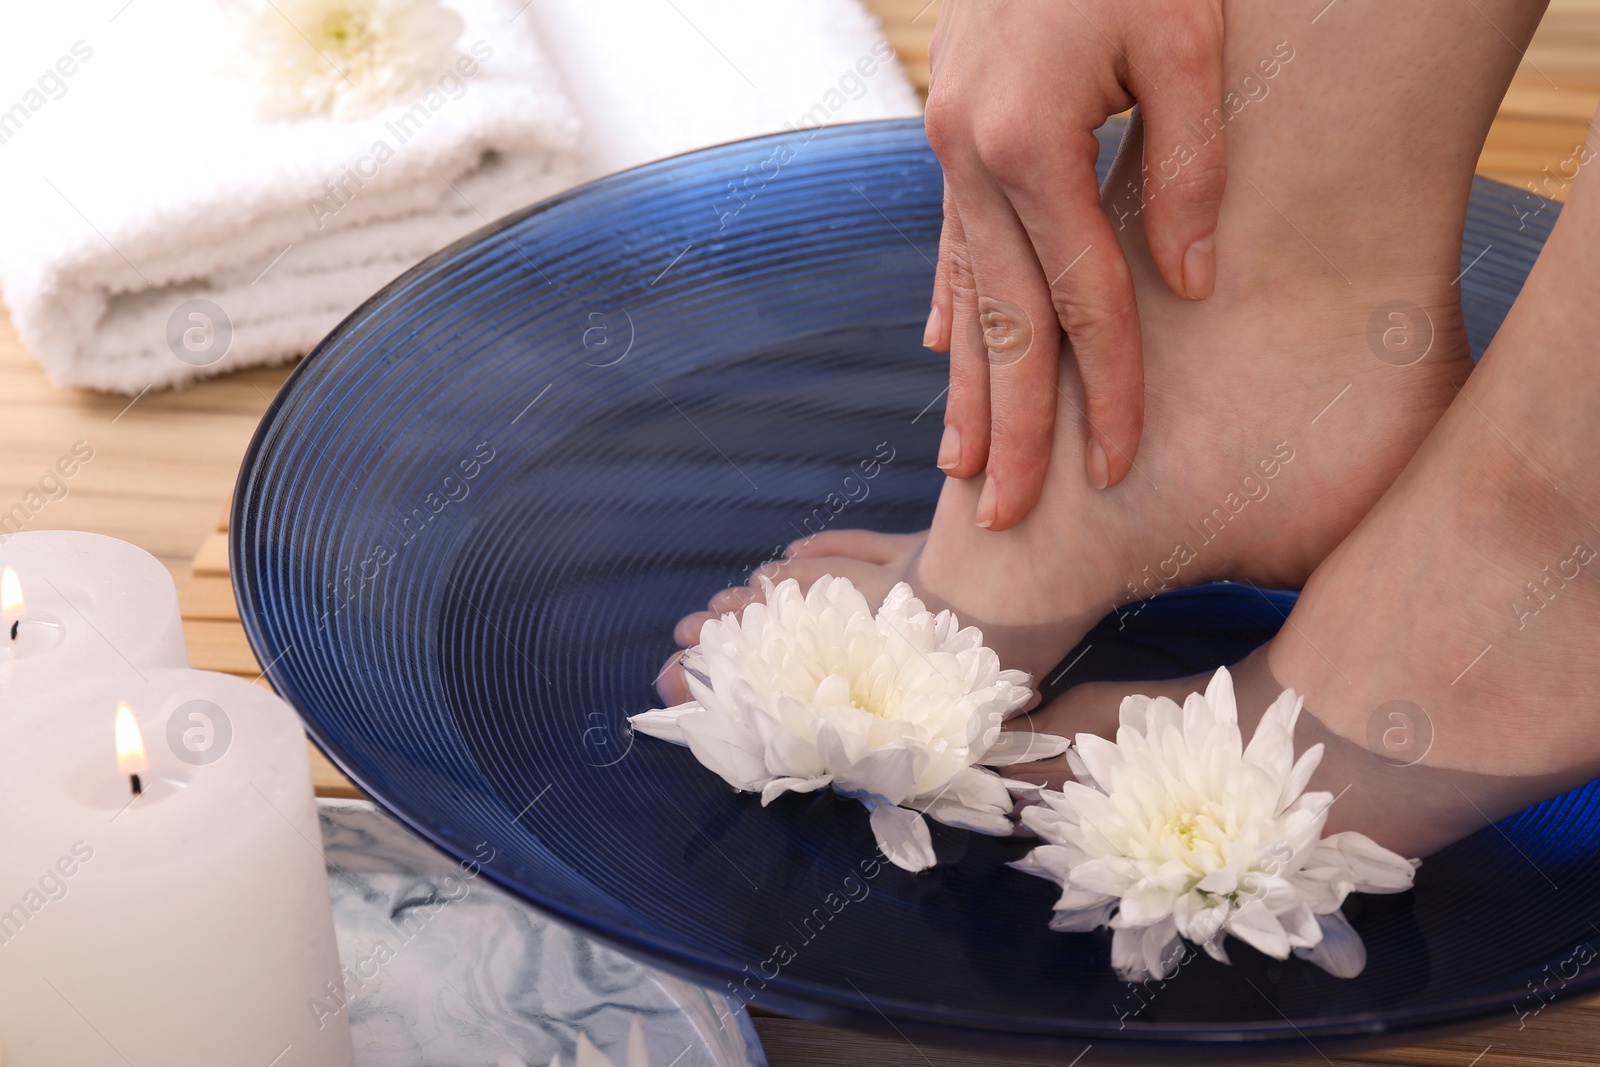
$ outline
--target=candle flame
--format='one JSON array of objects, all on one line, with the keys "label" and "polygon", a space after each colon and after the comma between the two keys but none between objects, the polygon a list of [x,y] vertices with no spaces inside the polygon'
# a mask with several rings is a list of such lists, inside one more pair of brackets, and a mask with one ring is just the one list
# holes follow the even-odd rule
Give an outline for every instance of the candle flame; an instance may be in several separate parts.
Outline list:
[{"label": "candle flame", "polygon": [[0,614],[7,620],[15,620],[22,616],[24,609],[24,601],[20,582],[14,570],[8,565],[0,576]]},{"label": "candle flame", "polygon": [[129,706],[125,703],[119,703],[116,710],[115,723],[115,737],[118,769],[122,774],[131,775],[145,772],[149,767],[140,729]]}]

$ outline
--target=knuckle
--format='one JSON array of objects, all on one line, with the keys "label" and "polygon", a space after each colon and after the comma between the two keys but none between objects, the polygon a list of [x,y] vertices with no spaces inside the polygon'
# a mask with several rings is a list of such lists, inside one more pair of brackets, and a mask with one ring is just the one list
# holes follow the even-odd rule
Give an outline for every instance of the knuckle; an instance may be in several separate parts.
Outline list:
[{"label": "knuckle", "polygon": [[1090,334],[1106,327],[1110,318],[1117,314],[1117,309],[1085,292],[1070,291],[1058,286],[1052,290],[1051,297],[1052,306],[1063,328],[1076,348],[1081,347]]},{"label": "knuckle", "polygon": [[1226,163],[1223,155],[1219,152],[1202,154],[1180,168],[1170,182],[1172,192],[1176,199],[1189,203],[1207,205],[1221,200],[1226,183]]},{"label": "knuckle", "polygon": [[992,176],[1004,186],[1019,186],[1024,184],[1035,170],[1039,147],[1030,135],[1027,125],[1016,118],[1014,113],[979,122],[974,133],[974,148],[978,159]]},{"label": "knuckle", "polygon": [[1176,78],[1189,82],[1208,78],[1213,71],[1221,66],[1220,45],[1201,20],[1190,14],[1172,27],[1172,33],[1163,62]]},{"label": "knuckle", "polygon": [[1223,31],[1222,14],[1215,3],[1197,3],[1192,0],[1176,0],[1165,8],[1162,17],[1168,28],[1168,58],[1182,69],[1205,72],[1212,68],[1220,68]]},{"label": "knuckle", "polygon": [[978,300],[975,277],[970,258],[970,252],[964,242],[954,242],[945,257],[945,278],[953,296],[965,302],[972,302]]},{"label": "knuckle", "polygon": [[1085,354],[1095,359],[1108,351],[1114,351],[1118,341],[1127,336],[1130,319],[1137,314],[1131,295],[1127,300],[1107,300],[1083,293],[1071,293],[1058,288],[1052,291],[1052,305],[1075,353],[1081,360]]},{"label": "knuckle", "polygon": [[978,301],[978,317],[985,348],[992,363],[1011,363],[1023,357],[1031,347],[1034,334],[1031,318],[1025,309],[1015,304],[989,297],[980,297]]},{"label": "knuckle", "polygon": [[941,162],[948,166],[955,155],[968,127],[965,105],[957,93],[949,88],[947,83],[937,79],[930,87],[924,113],[926,136],[932,149]]}]

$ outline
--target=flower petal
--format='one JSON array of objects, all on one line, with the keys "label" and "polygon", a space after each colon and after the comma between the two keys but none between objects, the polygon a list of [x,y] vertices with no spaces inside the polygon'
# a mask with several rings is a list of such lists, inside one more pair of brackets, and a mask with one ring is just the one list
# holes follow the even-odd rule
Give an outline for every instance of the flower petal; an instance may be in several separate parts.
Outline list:
[{"label": "flower petal", "polygon": [[1127,727],[1142,733],[1146,732],[1148,721],[1148,711],[1152,703],[1152,698],[1141,695],[1128,695],[1122,702],[1119,708],[1119,726]]},{"label": "flower petal", "polygon": [[1005,788],[1012,794],[1022,800],[1036,802],[1042,799],[1044,786],[1005,776],[1002,781]]},{"label": "flower petal", "polygon": [[937,861],[932,845],[929,830],[921,814],[871,798],[864,798],[871,811],[870,823],[878,844],[885,857],[897,866],[914,873],[934,866]]},{"label": "flower petal", "polygon": [[1291,949],[1288,936],[1279,921],[1263,903],[1257,900],[1247,900],[1230,915],[1223,927],[1231,934],[1267,955],[1280,960],[1287,958]]},{"label": "flower petal", "polygon": [[1068,738],[1021,729],[1003,731],[977,762],[987,766],[999,767],[1053,758],[1067,752],[1072,742]]},{"label": "flower petal", "polygon": [[1059,909],[1054,911],[1049,922],[1049,928],[1056,932],[1087,932],[1109,925],[1110,916],[1116,905],[1115,899],[1110,899],[1099,905],[1078,909]]},{"label": "flower petal", "polygon": [[679,716],[687,711],[700,710],[700,705],[690,702],[665,709],[647,711],[629,717],[629,721],[637,732],[679,745],[687,745],[687,741],[678,725]]},{"label": "flower petal", "polygon": [[1402,892],[1411,888],[1420,862],[1406,859],[1380,845],[1365,835],[1354,831],[1347,831],[1322,839],[1306,866],[1329,866],[1347,870],[1357,891],[1382,894]]},{"label": "flower petal", "polygon": [[1066,887],[1071,867],[1082,860],[1081,853],[1068,847],[1055,845],[1043,845],[1033,849],[1021,859],[1006,864],[1022,872],[1053,881]]},{"label": "flower petal", "polygon": [[921,809],[926,815],[946,824],[995,836],[1008,836],[1015,827],[1008,817],[1014,805],[1011,794],[1004,781],[992,771],[978,768],[966,768],[957,774],[945,788],[929,799],[920,797],[908,802],[907,806]]},{"label": "flower petal", "polygon": [[1317,916],[1322,930],[1322,940],[1313,947],[1295,950],[1296,956],[1310,961],[1336,977],[1355,978],[1364,970],[1367,958],[1364,942],[1340,912]]},{"label": "flower petal", "polygon": [[688,746],[698,761],[738,789],[753,790],[760,789],[771,776],[766,768],[760,738],[730,717],[718,713],[701,710],[682,714],[677,722]]},{"label": "flower petal", "polygon": [[1290,773],[1284,782],[1278,801],[1278,810],[1281,812],[1287,809],[1301,796],[1322,759],[1325,751],[1325,746],[1319,742],[1306,750],[1295,763]]},{"label": "flower petal", "polygon": [[1093,734],[1081,733],[1076,736],[1073,749],[1082,761],[1096,784],[1108,792],[1114,788],[1113,778],[1118,766],[1122,761],[1122,753],[1116,743]]},{"label": "flower petal", "polygon": [[1231,674],[1225,667],[1219,667],[1208,683],[1204,695],[1205,702],[1221,718],[1237,720],[1237,705],[1235,691]]},{"label": "flower petal", "polygon": [[774,779],[766,784],[761,791],[761,806],[767,806],[772,800],[786,792],[806,793],[820,789],[832,783],[831,775],[812,778],[787,777]]},{"label": "flower petal", "polygon": [[997,837],[1009,836],[1016,827],[1006,816],[969,807],[948,797],[941,797],[921,809],[926,816],[949,826]]},{"label": "flower petal", "polygon": [[767,770],[773,775],[811,778],[823,776],[828,771],[822,755],[815,743],[809,741],[785,728],[777,728],[772,731],[766,743],[764,759]]},{"label": "flower petal", "polygon": [[836,773],[837,787],[849,791],[857,791],[882,797],[893,805],[899,805],[911,797],[916,789],[916,753],[909,747],[899,745],[873,750],[857,761],[843,774]]},{"label": "flower petal", "polygon": [[1121,897],[1139,878],[1137,867],[1130,861],[1121,857],[1099,857],[1084,862],[1073,868],[1071,875],[1072,881],[1079,887],[1097,892]]},{"label": "flower petal", "polygon": [[1115,929],[1112,945],[1112,963],[1120,979],[1131,982],[1165,978],[1176,970],[1181,954],[1181,940],[1177,935],[1175,926],[1170,919],[1151,927],[1128,927]]},{"label": "flower petal", "polygon": [[1173,907],[1173,916],[1180,934],[1191,942],[1202,945],[1212,940],[1222,928],[1231,907],[1226,901],[1208,906],[1198,893],[1191,892],[1179,898]]},{"label": "flower petal", "polygon": [[1132,886],[1123,894],[1118,920],[1129,925],[1141,927],[1151,926],[1170,918],[1179,894],[1173,890],[1152,884],[1148,881],[1142,881]]}]

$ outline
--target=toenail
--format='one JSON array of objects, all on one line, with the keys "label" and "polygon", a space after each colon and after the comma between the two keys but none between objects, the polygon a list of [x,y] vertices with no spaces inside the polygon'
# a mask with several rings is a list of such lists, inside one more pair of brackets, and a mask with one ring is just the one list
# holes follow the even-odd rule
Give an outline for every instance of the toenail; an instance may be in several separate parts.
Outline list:
[{"label": "toenail", "polygon": [[947,425],[944,430],[943,436],[939,447],[936,465],[939,469],[949,471],[960,465],[961,439],[959,430],[953,425]]},{"label": "toenail", "polygon": [[990,528],[996,519],[998,508],[998,491],[996,481],[991,477],[986,477],[984,486],[981,492],[977,507],[976,518],[976,524],[981,528]]}]

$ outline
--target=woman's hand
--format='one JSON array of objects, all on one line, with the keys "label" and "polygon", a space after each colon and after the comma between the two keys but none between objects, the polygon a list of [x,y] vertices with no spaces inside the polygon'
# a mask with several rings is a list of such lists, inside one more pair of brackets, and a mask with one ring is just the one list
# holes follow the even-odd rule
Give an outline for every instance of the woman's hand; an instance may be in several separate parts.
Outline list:
[{"label": "woman's hand", "polygon": [[934,296],[924,343],[950,352],[951,378],[939,467],[953,477],[988,473],[976,516],[980,525],[1002,530],[1021,520],[1040,498],[1051,451],[1063,333],[1079,368],[1087,417],[1086,476],[1099,489],[1119,482],[1130,470],[1143,425],[1143,382],[1140,331],[1131,276],[1112,224],[1102,209],[1094,165],[1099,151],[1094,131],[1109,117],[1137,103],[1144,127],[1144,166],[1161,177],[1161,195],[1147,198],[1146,238],[1161,276],[1175,293],[1198,301],[1212,293],[1215,270],[1214,231],[1225,179],[1222,138],[1205,136],[1221,104],[1222,20],[1220,0],[944,0],[931,47],[933,76],[926,117],[928,136],[946,174],[945,216]]}]

